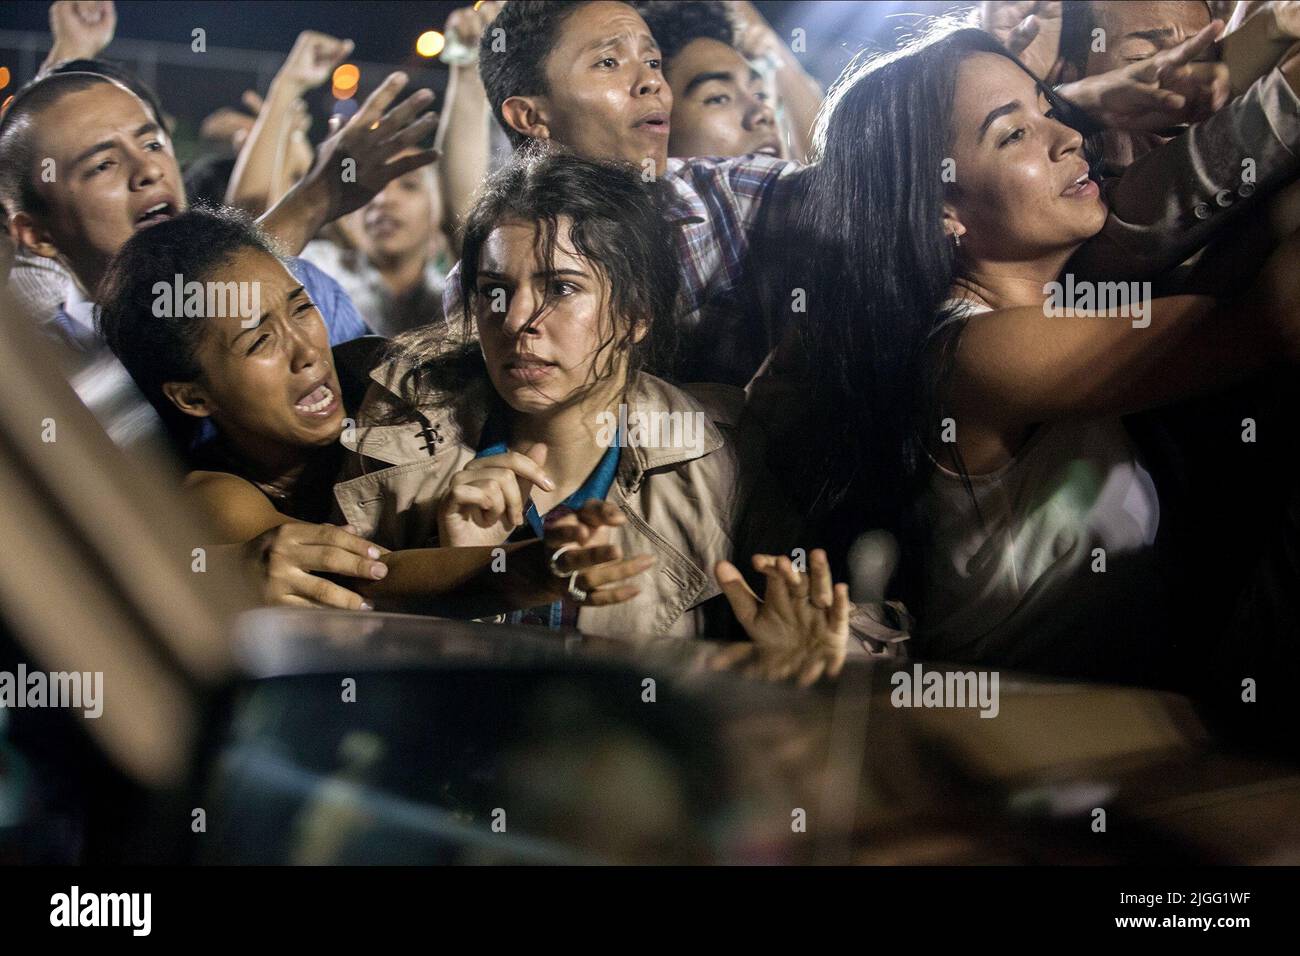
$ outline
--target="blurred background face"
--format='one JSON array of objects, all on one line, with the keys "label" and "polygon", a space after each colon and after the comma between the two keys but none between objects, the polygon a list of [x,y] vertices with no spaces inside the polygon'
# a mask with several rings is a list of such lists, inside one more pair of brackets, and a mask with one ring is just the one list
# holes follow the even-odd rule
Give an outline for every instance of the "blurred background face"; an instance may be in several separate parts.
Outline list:
[{"label": "blurred background face", "polygon": [[680,157],[731,157],[760,152],[781,158],[782,146],[771,101],[760,76],[734,47],[710,38],[699,38],[684,46],[667,66],[665,75],[673,92],[669,155]]},{"label": "blurred background face", "polygon": [[430,253],[442,214],[441,205],[431,168],[414,170],[391,182],[365,207],[362,217],[363,250],[372,261],[396,260],[416,256],[423,257]]},{"label": "blurred background face", "polygon": [[662,73],[658,48],[643,19],[627,3],[595,2],[583,5],[563,22],[557,44],[547,58],[545,68],[549,94],[535,98],[541,105],[551,138],[587,158],[625,161],[640,165],[647,157],[653,161],[657,172],[662,172],[667,161],[672,95]]},{"label": "blurred background face", "polygon": [[1091,47],[1085,74],[1091,76],[1147,59],[1188,39],[1211,22],[1211,15],[1207,4],[1201,0],[1154,0],[1126,0],[1120,3],[1113,0],[1093,0],[1090,5],[1093,26],[1104,31],[1105,49],[1099,52]]},{"label": "blurred background face", "polygon": [[104,83],[63,97],[41,115],[36,134],[36,156],[53,158],[54,182],[45,182],[40,168],[31,173],[49,212],[39,219],[90,292],[109,261],[135,232],[183,212],[185,200],[180,171],[169,140],[150,115],[147,106],[132,93],[113,83]]},{"label": "blurred background face", "polygon": [[1083,154],[1080,134],[1046,115],[1050,106],[1032,79],[1011,60],[997,54],[979,53],[967,57],[958,68],[951,145],[957,179],[951,187],[949,206],[966,232],[960,236],[963,253],[983,261],[1027,261],[1076,246],[1101,230],[1107,214],[1096,183],[1087,178],[1088,166]]},{"label": "blurred background face", "polygon": [[211,318],[196,355],[203,375],[196,386],[204,398],[206,409],[226,437],[242,448],[309,448],[330,444],[340,436],[344,414],[338,380],[333,365],[327,329],[316,307],[296,278],[275,258],[259,250],[245,249],[204,280],[209,282],[257,282],[261,313],[255,325],[241,316]]},{"label": "blurred background face", "polygon": [[[586,396],[600,373],[605,373],[611,355],[615,357],[614,373],[602,384],[621,391],[627,374],[626,353],[610,353],[617,346],[605,343],[614,335],[615,324],[608,312],[607,286],[599,268],[573,251],[569,237],[570,221],[560,219],[552,264],[543,263],[536,248],[537,228],[533,223],[507,221],[489,235],[480,255],[475,313],[481,346],[491,380],[502,398],[516,411],[525,414],[540,414],[566,407]],[[548,291],[551,299],[545,311],[531,320]],[[496,303],[505,311],[493,310]]]}]

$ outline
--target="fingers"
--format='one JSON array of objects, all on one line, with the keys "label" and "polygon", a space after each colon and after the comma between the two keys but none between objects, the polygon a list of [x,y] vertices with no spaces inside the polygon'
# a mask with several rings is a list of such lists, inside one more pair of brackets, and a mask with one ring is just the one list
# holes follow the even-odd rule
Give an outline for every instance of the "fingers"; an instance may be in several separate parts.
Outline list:
[{"label": "fingers", "polygon": [[419,89],[391,110],[381,116],[374,127],[381,141],[394,136],[414,121],[416,117],[432,103],[435,95],[428,89]]},{"label": "fingers", "polygon": [[1020,22],[1011,32],[1005,43],[1007,51],[1018,58],[1030,45],[1040,32],[1040,25],[1037,17],[1030,15]]},{"label": "fingers", "polygon": [[622,549],[617,545],[602,545],[594,547],[573,549],[565,552],[556,563],[557,570],[562,574],[569,575],[622,559]]},{"label": "fingers", "polygon": [[585,571],[578,575],[578,584],[585,590],[591,591],[606,585],[614,584],[645,572],[653,566],[655,559],[649,555],[641,555],[624,561],[602,565]]},{"label": "fingers", "polygon": [[760,605],[757,597],[750,588],[737,568],[730,562],[723,560],[715,565],[714,574],[737,620],[746,628],[752,625],[758,613]]},{"label": "fingers", "polygon": [[291,593],[306,598],[320,606],[348,610],[369,610],[373,607],[359,595],[323,578],[308,573],[300,570],[289,579],[292,589]]},{"label": "fingers", "polygon": [[397,71],[387,77],[366,100],[348,125],[356,124],[360,129],[369,129],[381,120],[389,106],[409,81],[409,77],[403,72]]},{"label": "fingers", "polygon": [[756,646],[749,642],[737,642],[722,649],[712,656],[708,663],[709,668],[714,671],[724,671],[735,667],[750,660],[756,652]]},{"label": "fingers", "polygon": [[1156,56],[1154,60],[1158,61],[1157,76],[1162,76],[1165,70],[1189,63],[1208,50],[1217,39],[1223,28],[1223,21],[1214,20],[1195,35],[1177,46]]},{"label": "fingers", "polygon": [[487,469],[507,469],[532,483],[537,484],[549,491],[554,491],[555,485],[538,462],[527,455],[516,452],[506,452],[499,455],[494,455],[475,460],[465,467],[467,471],[472,468]]},{"label": "fingers", "polygon": [[809,568],[809,598],[814,606],[823,610],[830,609],[834,600],[833,585],[828,557],[824,549],[815,549],[810,553]]},{"label": "fingers", "polygon": [[241,96],[241,103],[255,116],[259,114],[264,104],[264,100],[256,91],[250,90],[246,90]]},{"label": "fingers", "polygon": [[296,565],[306,571],[316,571],[372,580],[380,580],[388,574],[387,566],[380,562],[361,557],[339,548],[323,546],[305,546],[298,549]]},{"label": "fingers", "polygon": [[[787,577],[781,566],[781,557],[770,561],[764,561],[760,567],[759,555],[754,557],[754,568],[763,573],[766,580],[764,600],[780,618],[788,620],[793,612],[794,602],[791,595]],[[791,567],[789,573],[795,573]]]},{"label": "fingers", "polygon": [[827,662],[824,657],[817,656],[807,663],[800,672],[797,681],[797,685],[802,688],[807,688],[817,681],[822,675],[826,668]]}]

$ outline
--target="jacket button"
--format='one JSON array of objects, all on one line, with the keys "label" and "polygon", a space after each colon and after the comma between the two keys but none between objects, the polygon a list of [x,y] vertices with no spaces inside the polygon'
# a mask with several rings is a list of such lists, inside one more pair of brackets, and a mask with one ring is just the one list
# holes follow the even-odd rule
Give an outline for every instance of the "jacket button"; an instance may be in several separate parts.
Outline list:
[{"label": "jacket button", "polygon": [[1220,207],[1227,207],[1234,201],[1232,193],[1228,190],[1222,190],[1216,193],[1215,200]]},{"label": "jacket button", "polygon": [[1255,185],[1251,183],[1243,183],[1238,187],[1237,194],[1243,198],[1251,196],[1255,190]]},{"label": "jacket button", "polygon": [[1204,220],[1209,218],[1211,213],[1210,207],[1204,203],[1200,203],[1195,206],[1193,210],[1193,214],[1197,219]]}]

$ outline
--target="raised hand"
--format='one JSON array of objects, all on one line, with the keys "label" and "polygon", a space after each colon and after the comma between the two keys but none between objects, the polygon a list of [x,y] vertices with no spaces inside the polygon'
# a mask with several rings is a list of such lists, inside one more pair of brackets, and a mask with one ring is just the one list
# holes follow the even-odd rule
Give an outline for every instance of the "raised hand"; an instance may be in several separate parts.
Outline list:
[{"label": "raised hand", "polygon": [[370,610],[371,606],[363,597],[320,576],[325,573],[373,581],[382,579],[387,573],[387,567],[377,560],[386,550],[353,534],[350,528],[299,522],[289,522],[267,530],[244,546],[259,567],[261,596],[264,603],[274,605],[338,608],[352,610]]},{"label": "raised hand", "polygon": [[833,584],[825,551],[816,548],[809,557],[809,571],[806,575],[795,570],[788,556],[754,555],[753,567],[767,578],[765,600],[759,601],[733,563],[719,561],[714,573],[737,619],[751,640],[736,644],[719,651],[712,663],[717,670],[743,666],[744,672],[773,681],[796,677],[800,686],[809,686],[824,674],[837,676],[847,655],[850,606],[847,584]]},{"label": "raised hand", "polygon": [[314,31],[308,30],[300,33],[285,62],[278,71],[277,78],[291,84],[296,95],[300,95],[325,83],[331,76],[335,68],[344,62],[354,49],[354,41],[347,39],[341,39]]},{"label": "raised hand", "polygon": [[72,59],[95,58],[113,40],[117,21],[115,8],[112,0],[59,0],[50,6],[49,18],[54,44],[45,64],[50,65]]},{"label": "raised hand", "polygon": [[1062,24],[1062,3],[1039,0],[1016,0],[1016,2],[984,2],[980,4],[979,21],[981,28],[999,40],[1010,53],[1018,58],[1040,79],[1048,79],[1054,72],[1059,56],[1060,39]]},{"label": "raised hand", "polygon": [[524,522],[530,494],[534,483],[552,491],[554,485],[543,469],[547,451],[545,444],[539,442],[526,453],[511,452],[474,459],[452,478],[450,486],[439,503],[437,511],[441,546],[493,546],[501,544]]},{"label": "raised hand", "polygon": [[434,131],[438,114],[422,112],[432,103],[433,95],[427,88],[417,91],[393,109],[387,109],[409,81],[405,73],[397,72],[389,76],[370,96],[354,116],[317,147],[315,164],[305,180],[306,188],[322,188],[326,196],[325,223],[363,207],[390,182],[410,171],[434,162],[439,155],[436,150],[426,149],[400,156]]},{"label": "raised hand", "polygon": [[449,15],[444,28],[444,33],[456,36],[463,44],[476,50],[481,39],[483,32],[495,18],[504,4],[498,0],[488,0],[488,2],[456,9]]},{"label": "raised hand", "polygon": [[1138,63],[1064,85],[1059,91],[1101,125],[1116,129],[1151,132],[1204,119],[1223,106],[1231,94],[1228,67],[1222,63],[1196,60],[1210,49],[1222,28],[1221,21],[1214,21],[1185,42]]}]

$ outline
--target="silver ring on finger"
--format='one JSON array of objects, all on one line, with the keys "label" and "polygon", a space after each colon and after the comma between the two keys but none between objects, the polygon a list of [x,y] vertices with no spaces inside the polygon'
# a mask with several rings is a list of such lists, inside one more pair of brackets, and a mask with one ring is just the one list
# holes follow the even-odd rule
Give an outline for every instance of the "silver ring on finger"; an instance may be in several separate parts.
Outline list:
[{"label": "silver ring on finger", "polygon": [[589,592],[581,587],[577,584],[578,573],[576,572],[569,576],[568,591],[570,597],[576,604],[582,604],[586,602],[589,596]]},{"label": "silver ring on finger", "polygon": [[576,542],[572,542],[559,546],[551,555],[548,562],[551,573],[555,576],[561,578],[569,577],[572,578],[572,574],[561,571],[558,566],[558,561],[561,556],[569,551],[579,547]]}]

